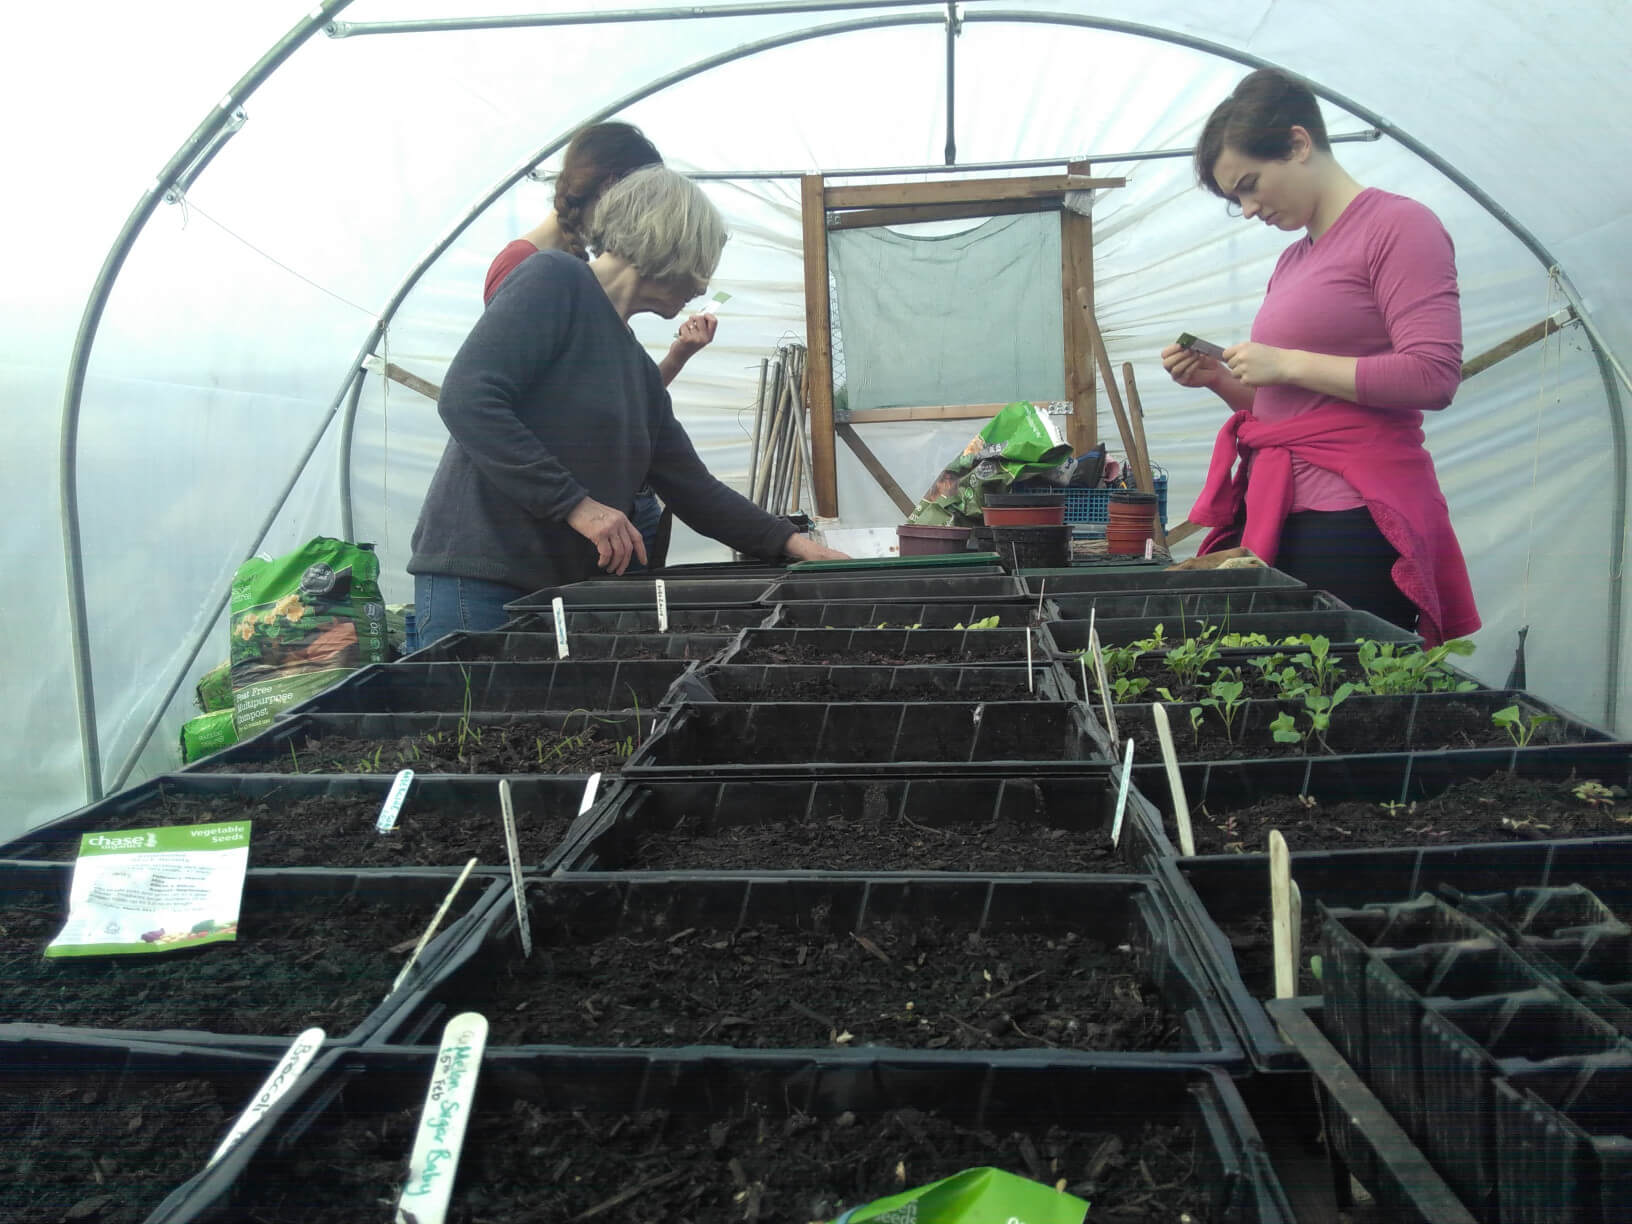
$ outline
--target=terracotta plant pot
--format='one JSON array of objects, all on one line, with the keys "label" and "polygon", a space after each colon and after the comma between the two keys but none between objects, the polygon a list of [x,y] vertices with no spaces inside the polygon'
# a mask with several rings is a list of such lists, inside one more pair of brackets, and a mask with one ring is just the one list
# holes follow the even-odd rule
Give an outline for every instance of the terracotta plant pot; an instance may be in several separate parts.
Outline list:
[{"label": "terracotta plant pot", "polygon": [[993,527],[1022,526],[1057,526],[1063,524],[1066,506],[1062,503],[1054,506],[1026,507],[997,507],[988,504],[984,510],[984,518],[987,525]]},{"label": "terracotta plant pot", "polygon": [[1143,555],[1146,540],[1154,537],[1157,508],[1156,494],[1127,490],[1112,491],[1108,497],[1107,552],[1114,555]]},{"label": "terracotta plant pot", "polygon": [[967,550],[970,528],[955,526],[899,525],[897,529],[900,556],[918,556],[962,553]]}]

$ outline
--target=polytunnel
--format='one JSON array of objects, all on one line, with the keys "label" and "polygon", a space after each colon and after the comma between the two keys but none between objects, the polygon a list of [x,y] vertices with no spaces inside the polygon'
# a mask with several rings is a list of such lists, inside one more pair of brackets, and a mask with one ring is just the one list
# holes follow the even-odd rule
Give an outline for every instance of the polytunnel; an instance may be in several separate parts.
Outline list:
[{"label": "polytunnel", "polygon": [[[13,13],[7,113],[13,148],[1,370],[13,433],[5,454],[4,734],[9,762],[0,836],[174,766],[176,729],[192,712],[193,683],[225,655],[227,588],[240,561],[324,534],[374,542],[389,603],[412,599],[407,539],[446,435],[429,401],[375,373],[385,361],[437,382],[480,309],[481,275],[493,253],[549,210],[549,174],[572,131],[612,115],[640,125],[675,168],[701,176],[732,231],[714,286],[730,294],[718,336],[673,388],[676,409],[713,472],[745,485],[758,365],[782,340],[805,336],[800,190],[805,173],[839,183],[1017,171],[1059,172],[1076,160],[1127,182],[1093,200],[1094,301],[1112,359],[1139,371],[1151,452],[1169,474],[1176,520],[1198,492],[1219,419],[1217,402],[1169,383],[1156,355],[1178,332],[1243,337],[1285,237],[1234,221],[1194,183],[1187,154],[1208,112],[1252,66],[1281,66],[1315,85],[1342,162],[1359,180],[1424,201],[1456,241],[1466,357],[1546,332],[1473,378],[1426,428],[1485,621],[1469,670],[1498,684],[1512,667],[1523,628],[1527,686],[1565,709],[1626,735],[1626,404],[1632,352],[1632,169],[1612,120],[1632,104],[1619,5],[1330,3],[1319,0],[1219,0],[1211,5],[1053,0],[766,0],[731,3],[369,0],[300,4],[129,6],[102,2]],[[922,488],[973,429],[955,421],[874,425],[868,440],[910,494]],[[842,448],[836,476],[841,523],[891,526],[897,511]],[[721,556],[713,542],[681,533],[674,560]],[[646,316],[635,331],[653,351],[668,342],[663,321]],[[978,319],[979,301],[936,305]]]}]

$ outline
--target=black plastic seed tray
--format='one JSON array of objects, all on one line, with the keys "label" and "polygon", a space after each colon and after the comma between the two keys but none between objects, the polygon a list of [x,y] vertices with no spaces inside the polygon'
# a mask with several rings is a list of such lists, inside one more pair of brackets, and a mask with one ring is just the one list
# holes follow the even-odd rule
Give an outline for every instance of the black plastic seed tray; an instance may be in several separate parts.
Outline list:
[{"label": "black plastic seed tray", "polygon": [[[592,579],[568,586],[544,589],[504,606],[513,615],[525,612],[551,612],[553,598],[560,597],[566,610],[656,610],[656,592],[653,578],[648,575],[621,578]],[[665,579],[665,600],[670,609],[710,609],[751,607],[762,603],[776,580],[769,576],[746,578],[703,578]]]},{"label": "black plastic seed tray", "polygon": [[687,702],[890,701],[925,700],[941,701],[1038,700],[1057,702],[1069,700],[1054,664],[1040,663],[1032,668],[1029,681],[1026,666],[941,666],[709,665],[681,679],[676,696]]},{"label": "black plastic seed tray", "polygon": [[[183,768],[180,775],[272,773],[292,775],[391,773],[407,766],[418,774],[434,772],[417,752],[403,760],[395,745],[434,736],[441,740],[480,741],[489,729],[530,723],[573,737],[593,728],[600,738],[613,744],[650,735],[662,719],[655,711],[572,712],[440,714],[306,714],[279,721],[257,735]],[[377,744],[374,754],[362,752],[342,770],[315,769],[311,756],[328,751],[324,744],[362,739]],[[552,767],[554,759],[540,747],[538,761],[486,772],[496,775],[554,774],[565,771]],[[478,773],[474,768],[436,772]]]},{"label": "black plastic seed tray", "polygon": [[784,580],[771,589],[761,602],[770,603],[890,602],[920,603],[1022,602],[1028,598],[1025,587],[1020,579],[1004,574],[962,576],[937,574],[914,575],[896,574],[861,577],[842,577],[824,574]]},{"label": "black plastic seed tray", "polygon": [[[653,837],[726,838],[777,821],[787,823],[790,862],[761,861],[760,868],[781,873],[827,869],[797,846],[797,827],[897,827],[904,847],[922,841],[933,854],[938,830],[973,830],[1000,824],[1042,829],[1079,843],[1091,839],[1104,850],[1104,870],[1120,870],[1109,836],[1115,808],[1116,784],[1106,767],[1090,767],[1073,776],[1048,777],[879,779],[822,777],[813,779],[643,782],[627,784],[607,802],[561,864],[564,871],[673,870],[675,866],[649,847]],[[1033,869],[1043,871],[1067,870],[1059,862],[1038,862]],[[1125,865],[1139,861],[1130,843],[1119,861]],[[877,863],[874,868],[902,869],[895,864]]]},{"label": "black plastic seed tray", "polygon": [[1303,998],[1272,1000],[1265,1006],[1315,1080],[1329,1156],[1335,1165],[1333,1183],[1338,1191],[1340,1207],[1349,1207],[1349,1174],[1369,1190],[1376,1204],[1376,1218],[1394,1224],[1475,1224],[1475,1217],[1445,1183],[1421,1151],[1329,1039],[1320,998]]},{"label": "black plastic seed tray", "polygon": [[727,664],[846,664],[900,665],[915,664],[963,665],[992,663],[1023,666],[1028,659],[1027,640],[1031,639],[1029,658],[1036,664],[1049,662],[1038,635],[1030,629],[874,628],[769,628],[746,630],[718,661]]},{"label": "black plastic seed tray", "polygon": [[692,664],[680,661],[569,660],[564,661],[441,663],[400,663],[365,667],[333,687],[284,713],[281,718],[297,714],[483,712],[651,709],[664,703],[673,684]]},{"label": "black plastic seed tray", "polygon": [[1347,610],[1347,606],[1328,592],[1306,588],[1265,586],[1245,589],[1227,588],[1208,590],[1169,590],[1055,595],[1045,587],[1060,620],[1100,620],[1140,618],[1161,620],[1164,624],[1199,620],[1220,625],[1221,632],[1233,632],[1233,618],[1239,615]]},{"label": "black plastic seed tray", "polygon": [[[704,1170],[717,1170],[718,1182],[692,1197],[685,1216],[704,1224],[742,1220],[745,1194],[751,1194],[762,1220],[830,1219],[843,1209],[900,1190],[893,1164],[903,1156],[908,1183],[921,1185],[961,1170],[954,1157],[937,1157],[929,1140],[896,1150],[900,1128],[888,1119],[928,1116],[993,1138],[988,1163],[1051,1183],[1053,1176],[1037,1159],[1050,1127],[1095,1137],[1119,1158],[1099,1190],[1071,1184],[1097,1202],[1138,1176],[1141,1134],[1147,1125],[1182,1126],[1193,1185],[1205,1188],[1198,1211],[1215,1224],[1293,1224],[1295,1219],[1234,1083],[1214,1068],[1096,1062],[1011,1064],[954,1055],[906,1062],[889,1054],[839,1060],[806,1053],[623,1051],[611,1054],[488,1049],[449,1218],[461,1218],[478,1202],[505,1207],[496,1188],[521,1138],[514,1119],[542,1110],[562,1114],[562,1127],[546,1126],[569,1154],[572,1141],[605,1144],[617,1160],[645,1172],[651,1193]],[[325,1075],[305,1081],[275,1124],[259,1130],[190,1188],[188,1199],[150,1224],[227,1224],[251,1217],[277,1224],[323,1218],[375,1218],[400,1188],[393,1179],[408,1156],[413,1127],[387,1118],[417,1119],[432,1070],[432,1051],[381,1048],[342,1055]],[[864,1126],[858,1145],[884,1149],[863,1166],[880,1174],[849,1172],[861,1185],[828,1184],[758,1155],[758,1135],[798,1132],[811,1144]],[[526,1204],[553,1219],[581,1218],[628,1185],[575,1184],[570,1159],[567,1172],[544,1160],[531,1173],[538,1185]],[[403,1135],[401,1150],[381,1149],[377,1181],[335,1165],[336,1153],[356,1146],[345,1137],[362,1131]],[[664,1143],[654,1146],[639,1128],[615,1124],[661,1110]],[[1164,1219],[1181,1219],[1179,1206],[1158,1192],[1145,1205]],[[734,1169],[758,1189],[746,1192],[733,1178]],[[1059,1176],[1080,1178],[1087,1169],[1062,1167]]]},{"label": "black plastic seed tray", "polygon": [[[45,984],[56,983],[58,1006],[71,1009],[77,984],[93,985],[116,977],[135,1012],[137,999],[152,1005],[183,984],[206,999],[213,988],[220,990],[219,1014],[236,1017],[251,1006],[256,988],[266,1001],[275,987],[288,991],[316,990],[328,1006],[351,1005],[357,996],[379,1000],[349,1032],[328,1032],[327,1045],[352,1045],[387,1033],[404,1000],[419,983],[429,980],[449,953],[465,943],[475,921],[497,901],[506,885],[489,878],[468,879],[401,990],[390,992],[391,976],[383,977],[377,988],[328,963],[323,947],[312,949],[312,956],[290,963],[279,984],[247,981],[206,986],[202,957],[218,969],[234,964],[233,953],[255,938],[257,929],[275,928],[280,915],[293,912],[307,918],[323,907],[354,902],[400,910],[417,937],[451,889],[447,873],[404,871],[392,874],[252,870],[246,874],[240,917],[240,941],[160,953],[46,959],[40,954],[66,917],[72,866],[65,864],[8,864],[0,867],[0,949],[0,1043],[21,1037],[122,1039],[280,1053],[295,1035],[179,1028],[149,1029],[62,1025],[12,1013],[23,998],[40,996]],[[395,971],[407,962],[410,949],[395,952],[379,942],[384,936],[359,927],[354,934],[356,947],[382,953]],[[42,914],[50,931],[31,952],[22,931],[35,929]]]},{"label": "black plastic seed tray", "polygon": [[1302,588],[1305,584],[1285,573],[1269,568],[1182,570],[1141,568],[1118,572],[1087,570],[1029,572],[1025,578],[1029,592],[1034,596],[1041,592],[1053,598],[1082,594],[1119,594],[1140,591],[1186,591],[1241,590],[1259,588]]},{"label": "black plastic seed tray", "polygon": [[883,773],[955,769],[960,773],[1016,772],[1016,763],[1101,761],[1076,703],[1004,701],[970,703],[730,703],[681,705],[668,719],[663,730],[646,741],[623,766],[629,776],[701,771],[704,776],[803,775],[813,768],[845,767]]},{"label": "black plastic seed tray", "polygon": [[[1261,634],[1274,643],[1305,634],[1327,637],[1334,649],[1363,639],[1382,642],[1420,643],[1421,637],[1366,612],[1349,610],[1232,614],[1227,629],[1213,616],[1191,616],[1182,620],[1147,617],[1116,619],[1098,616],[1094,623],[1102,648],[1108,649],[1150,639],[1160,626],[1169,649],[1180,645],[1187,639],[1198,637],[1211,627],[1232,634]],[[1087,619],[1049,621],[1044,627],[1055,653],[1070,658],[1088,647],[1088,623]],[[1229,659],[1267,653],[1264,646],[1220,647],[1222,657]]]},{"label": "black plastic seed tray", "polygon": [[[670,958],[684,957],[678,941],[730,939],[764,928],[808,938],[812,974],[824,945],[900,935],[901,947],[945,948],[952,939],[968,943],[969,973],[982,977],[980,941],[1007,934],[1090,940],[1126,959],[1104,988],[1142,1010],[1154,1003],[1139,992],[1153,985],[1166,1020],[1163,1049],[1071,1049],[1094,1036],[1039,1038],[1022,1024],[1031,1015],[1041,1033],[1050,989],[1040,984],[1012,1016],[1014,1025],[988,1028],[968,1051],[984,1058],[1026,1060],[1042,1054],[1062,1064],[1089,1058],[1149,1063],[1169,1059],[1244,1068],[1242,1051],[1158,884],[1145,877],[1099,875],[871,873],[705,875],[653,872],[529,880],[525,887],[538,972],[564,992],[594,989],[564,964],[556,974],[557,946],[655,940],[675,946]],[[836,986],[819,998],[777,999],[774,987],[728,991],[729,1022],[702,1024],[713,1003],[683,996],[663,1005],[663,1014],[690,1027],[672,1037],[674,1046],[784,1048],[776,1026],[785,1022],[832,1058],[871,1057],[886,1047],[902,1057],[933,1056],[937,1047],[892,1036],[920,1026],[958,1024],[934,1002],[932,985],[901,1025],[871,1012],[869,1003],[846,1000]],[[457,953],[421,986],[378,1043],[432,1042],[448,1017],[461,1010],[487,1010],[500,982],[518,975],[521,955],[514,902],[510,898],[489,908]],[[856,973],[864,980],[876,955],[909,1002],[915,968],[863,943],[870,957]],[[599,1032],[616,1033],[623,1019],[590,1017]],[[511,1021],[530,1033],[538,1023],[523,1015]],[[974,996],[1006,989],[995,978]],[[1095,969],[1078,969],[1055,981],[1059,985]],[[846,1042],[834,1038],[852,1026],[860,1033]],[[591,1004],[606,1016],[606,997]],[[617,1041],[603,1041],[596,1048],[618,1049]]]},{"label": "black plastic seed tray", "polygon": [[[574,662],[604,660],[706,660],[719,652],[734,639],[734,633],[639,632],[573,633],[569,630],[569,659]],[[498,662],[552,662],[557,660],[557,644],[553,631],[547,634],[533,632],[453,633],[399,661],[412,664],[485,661]]]},{"label": "black plastic seed tray", "polygon": [[1559,1221],[1614,1221],[1623,1219],[1632,1197],[1632,1056],[1610,1055],[1578,1060],[1559,1066],[1509,1073],[1495,1080],[1497,1198],[1503,1224],[1555,1224]]},{"label": "black plastic seed tray", "polygon": [[[161,827],[200,822],[248,819],[253,822],[249,866],[305,870],[347,869],[363,874],[404,870],[456,872],[473,853],[481,855],[481,871],[507,870],[495,780],[416,774],[391,834],[375,833],[375,821],[395,777],[391,775],[269,777],[265,775],[183,774],[159,776],[33,829],[0,848],[0,860],[70,862],[78,853],[83,833]],[[517,777],[510,783],[523,863],[545,870],[555,866],[569,841],[587,779],[583,776]],[[441,863],[427,860],[426,837],[450,856]],[[329,824],[319,824],[317,815],[328,808],[333,814]],[[187,804],[188,814],[177,816],[174,804]],[[467,845],[456,840],[461,833],[471,838]]]},{"label": "black plastic seed tray", "polygon": [[914,626],[929,629],[951,629],[958,626],[966,627],[996,616],[1001,628],[1019,628],[1029,626],[1035,618],[1036,604],[1006,603],[839,602],[835,603],[785,603],[778,605],[773,618],[762,627],[782,629],[906,629]]},{"label": "black plastic seed tray", "polygon": [[[733,634],[740,629],[759,626],[768,622],[774,611],[759,606],[749,607],[677,609],[671,606],[668,615],[669,633],[718,633]],[[566,611],[568,634],[633,633],[659,633],[656,607],[648,610]],[[552,644],[555,627],[553,611],[547,610],[515,614],[499,631],[509,633],[533,633],[549,635]]]}]

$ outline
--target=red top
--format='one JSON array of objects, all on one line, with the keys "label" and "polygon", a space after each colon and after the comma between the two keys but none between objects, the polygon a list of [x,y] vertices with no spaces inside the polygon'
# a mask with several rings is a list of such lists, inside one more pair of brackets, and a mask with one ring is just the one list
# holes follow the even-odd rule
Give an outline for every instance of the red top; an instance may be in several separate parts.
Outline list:
[{"label": "red top", "polygon": [[526,259],[540,252],[538,248],[525,238],[519,238],[507,244],[491,263],[485,280],[483,293],[484,305],[490,301],[506,277]]},{"label": "red top", "polygon": [[[1303,237],[1281,254],[1251,331],[1251,340],[1277,347],[1356,358],[1357,404],[1420,427],[1420,411],[1444,409],[1461,381],[1461,324],[1453,245],[1443,226],[1428,208],[1407,198],[1372,188],[1361,191],[1317,242]],[[1344,510],[1366,502],[1357,486],[1334,470],[1294,456],[1291,510]],[[1259,423],[1276,424],[1315,410],[1354,407],[1346,401],[1289,384],[1257,388],[1250,411]]]},{"label": "red top", "polygon": [[[1206,486],[1189,515],[1190,521],[1214,528],[1200,549],[1203,554],[1233,541],[1237,512],[1245,505],[1245,525],[1240,542],[1269,564],[1275,563],[1282,524],[1292,506],[1295,463],[1303,462],[1336,473],[1356,489],[1380,530],[1400,556],[1390,575],[1399,589],[1420,611],[1419,631],[1429,646],[1476,631],[1480,624],[1467,571],[1430,456],[1424,448],[1420,414],[1376,411],[1351,405],[1336,405],[1276,423],[1263,422],[1245,411],[1234,414],[1217,436]],[[1231,474],[1237,456],[1251,459],[1252,475],[1249,486],[1244,467]]]}]

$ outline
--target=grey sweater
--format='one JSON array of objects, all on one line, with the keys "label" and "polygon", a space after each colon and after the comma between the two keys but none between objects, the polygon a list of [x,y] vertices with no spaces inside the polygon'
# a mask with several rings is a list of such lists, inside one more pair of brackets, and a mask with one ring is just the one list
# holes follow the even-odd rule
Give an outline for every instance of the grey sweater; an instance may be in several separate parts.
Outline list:
[{"label": "grey sweater", "polygon": [[624,323],[587,264],[564,252],[548,251],[528,258],[506,279],[454,358],[444,381],[438,410],[451,435],[428,491],[412,540],[408,571],[483,579],[531,591],[580,580],[597,573],[595,547],[565,524],[565,517],[585,495],[629,513],[637,490],[647,481],[682,520],[700,532],[745,553],[776,558],[793,533],[792,526],[759,508],[708,473],[676,417],[657,368]]}]

